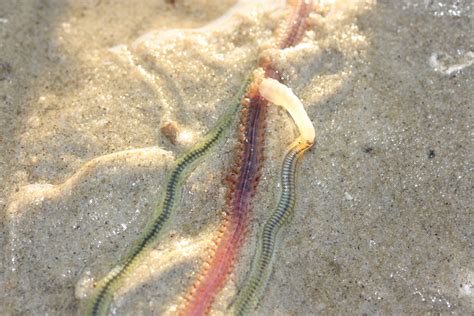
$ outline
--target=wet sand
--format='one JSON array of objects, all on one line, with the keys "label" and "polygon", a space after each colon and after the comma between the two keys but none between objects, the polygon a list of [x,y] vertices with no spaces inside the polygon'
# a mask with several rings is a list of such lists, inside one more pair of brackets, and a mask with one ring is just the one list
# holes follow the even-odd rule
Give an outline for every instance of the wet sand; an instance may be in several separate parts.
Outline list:
[{"label": "wet sand", "polygon": [[[138,4],[127,1],[3,1],[0,10],[0,176],[4,185],[0,188],[0,289],[0,314],[70,314],[80,311],[93,283],[115,265],[144,226],[158,198],[166,168],[175,157],[198,140],[213,125],[271,40],[273,31],[283,17],[277,1],[250,2],[230,12],[234,1],[142,1]],[[474,38],[472,5],[465,1],[341,1],[327,4],[312,15],[312,26],[302,44],[290,50],[266,52],[283,73],[286,83],[301,98],[316,129],[317,143],[299,166],[296,214],[283,230],[274,271],[256,314],[447,314],[472,314],[474,310],[474,254],[472,194],[472,108],[474,97]],[[221,179],[232,162],[232,150],[236,142],[234,132],[224,144],[193,172],[184,187],[181,203],[159,246],[118,292],[110,311],[120,314],[173,314],[205,257],[224,207],[225,187]],[[254,205],[254,212],[247,245],[231,279],[217,300],[212,313],[222,316],[243,282],[255,249],[256,234],[276,204],[281,158],[296,132],[286,112],[271,106],[268,117],[265,167]],[[161,127],[170,122],[177,125],[177,138],[173,141]]]}]

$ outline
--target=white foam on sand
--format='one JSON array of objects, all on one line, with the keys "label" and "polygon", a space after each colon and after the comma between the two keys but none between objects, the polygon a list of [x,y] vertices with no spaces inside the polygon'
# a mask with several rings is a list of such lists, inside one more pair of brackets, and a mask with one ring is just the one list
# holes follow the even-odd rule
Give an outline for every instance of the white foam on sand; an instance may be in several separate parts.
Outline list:
[{"label": "white foam on sand", "polygon": [[459,72],[468,67],[474,64],[474,51],[470,51],[455,57],[452,56],[447,53],[441,52],[435,52],[430,56],[429,61],[429,65],[436,71],[447,75],[451,75],[455,73]]}]

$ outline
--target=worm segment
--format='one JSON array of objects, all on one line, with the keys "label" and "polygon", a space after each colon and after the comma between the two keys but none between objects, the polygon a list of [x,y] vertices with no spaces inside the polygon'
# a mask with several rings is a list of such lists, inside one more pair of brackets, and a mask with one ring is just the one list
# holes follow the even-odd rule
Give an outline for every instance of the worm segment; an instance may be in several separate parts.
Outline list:
[{"label": "worm segment", "polygon": [[279,200],[275,210],[265,224],[262,230],[259,234],[259,243],[249,276],[245,281],[243,287],[239,293],[232,308],[235,315],[248,315],[255,308],[269,280],[275,255],[276,242],[279,230],[286,223],[293,213],[296,200],[296,170],[297,164],[304,152],[314,144],[315,134],[314,128],[301,102],[293,93],[291,89],[273,79],[264,79],[260,86],[260,94],[273,104],[280,105],[288,111],[298,128],[300,135],[292,144],[289,148],[284,158],[281,171],[281,182],[282,186]]}]

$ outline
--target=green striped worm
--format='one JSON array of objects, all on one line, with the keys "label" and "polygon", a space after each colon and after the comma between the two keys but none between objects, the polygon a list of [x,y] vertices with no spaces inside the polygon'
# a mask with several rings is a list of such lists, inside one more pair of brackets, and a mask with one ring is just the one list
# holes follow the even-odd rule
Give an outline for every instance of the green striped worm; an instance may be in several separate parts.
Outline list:
[{"label": "green striped worm", "polygon": [[269,101],[274,104],[282,106],[290,113],[300,132],[300,135],[289,148],[284,158],[281,171],[281,181],[282,187],[279,201],[275,210],[265,224],[259,236],[259,243],[256,255],[253,261],[252,268],[249,275],[237,297],[233,305],[233,313],[236,315],[247,315],[255,308],[269,280],[275,255],[275,245],[278,233],[280,229],[286,222],[293,213],[296,200],[296,172],[297,164],[304,152],[314,144],[315,134],[314,128],[304,109],[303,105],[290,89],[277,81],[272,79],[264,79],[260,86],[260,94]]},{"label": "green striped worm", "polygon": [[232,124],[239,108],[240,101],[245,92],[251,78],[249,78],[234,97],[229,108],[218,120],[215,125],[200,142],[191,149],[178,157],[167,173],[165,183],[165,188],[161,193],[156,209],[142,234],[131,249],[127,256],[116,266],[101,280],[97,283],[95,291],[87,307],[86,315],[106,315],[113,295],[121,285],[126,276],[135,269],[156,245],[162,232],[164,227],[172,215],[177,203],[180,198],[182,184],[199,163],[209,154],[219,141],[227,135],[229,128]]}]

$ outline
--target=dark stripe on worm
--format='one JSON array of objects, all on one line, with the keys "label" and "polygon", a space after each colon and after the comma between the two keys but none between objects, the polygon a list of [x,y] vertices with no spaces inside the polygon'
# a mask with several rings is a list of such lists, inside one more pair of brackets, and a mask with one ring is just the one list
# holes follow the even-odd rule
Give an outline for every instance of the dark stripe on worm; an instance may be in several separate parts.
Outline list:
[{"label": "dark stripe on worm", "polygon": [[297,164],[299,159],[310,146],[306,143],[301,144],[296,141],[290,148],[284,158],[281,171],[281,183],[282,187],[278,204],[275,210],[264,226],[259,239],[259,246],[252,265],[252,269],[242,289],[239,293],[233,306],[233,311],[235,315],[247,315],[255,308],[269,279],[275,254],[275,246],[277,235],[280,229],[293,213],[296,198],[295,195],[296,189],[295,176]]},{"label": "dark stripe on worm", "polygon": [[242,103],[244,108],[241,112],[241,125],[239,129],[242,133],[240,138],[243,143],[243,150],[238,152],[238,157],[235,163],[235,167],[230,170],[233,175],[237,169],[237,180],[231,184],[227,200],[229,210],[221,230],[223,236],[216,242],[217,246],[212,253],[210,260],[206,263],[206,267],[197,279],[196,283],[192,286],[185,305],[180,313],[182,315],[200,315],[208,313],[216,294],[220,291],[233,267],[237,252],[243,239],[248,220],[251,199],[254,194],[262,161],[262,153],[266,107],[268,102],[258,94],[258,84],[254,81],[245,95],[251,101]]},{"label": "dark stripe on worm", "polygon": [[[255,193],[260,177],[260,171],[263,160],[263,149],[265,125],[266,107],[268,103],[258,92],[261,76],[250,86],[246,95],[248,102],[242,102],[243,108],[241,115],[241,138],[242,146],[237,148],[236,153],[237,160],[228,177],[230,186],[228,191],[227,202],[228,211],[220,232],[222,237],[216,242],[216,246],[210,258],[205,264],[204,272],[199,274],[197,280],[192,287],[180,315],[199,315],[208,314],[217,293],[221,290],[233,268],[237,256],[244,240],[251,209],[250,203]],[[300,0],[294,9],[293,13],[286,23],[283,31],[277,38],[276,47],[285,48],[295,45],[301,38],[305,28],[306,20],[312,7],[312,0]],[[269,60],[261,59],[260,66],[265,76],[280,79],[279,73],[272,66]]]}]

